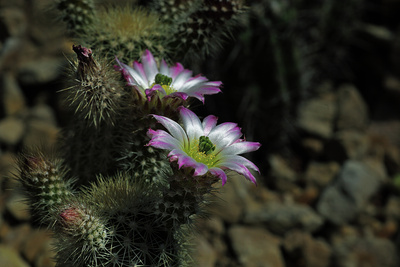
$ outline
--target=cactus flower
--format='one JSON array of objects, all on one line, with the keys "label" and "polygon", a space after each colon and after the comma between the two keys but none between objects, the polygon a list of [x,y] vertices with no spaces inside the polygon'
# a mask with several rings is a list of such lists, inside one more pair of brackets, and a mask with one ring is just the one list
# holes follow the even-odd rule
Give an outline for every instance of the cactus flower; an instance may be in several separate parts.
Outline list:
[{"label": "cactus flower", "polygon": [[161,97],[178,97],[185,100],[189,97],[195,97],[204,103],[204,95],[209,95],[218,93],[222,90],[218,89],[223,83],[219,81],[210,81],[205,77],[199,75],[192,77],[192,71],[185,69],[180,63],[176,63],[175,66],[169,67],[164,59],[161,62],[160,67],[158,67],[155,59],[149,50],[146,50],[141,59],[142,63],[135,61],[133,64],[133,68],[123,63],[116,59],[118,66],[115,68],[122,73],[130,86],[133,86],[141,95],[146,96],[149,101],[158,91]]},{"label": "cactus flower", "polygon": [[152,116],[165,127],[169,131],[148,129],[148,134],[151,139],[147,145],[166,150],[170,150],[168,156],[171,162],[177,161],[179,168],[184,167],[190,167],[194,169],[194,176],[200,176],[209,173],[222,179],[223,186],[226,183],[227,177],[224,170],[232,170],[242,175],[249,180],[256,184],[256,179],[248,169],[259,171],[256,165],[238,154],[246,153],[257,150],[261,145],[259,142],[249,142],[242,139],[238,139],[242,136],[241,129],[234,123],[227,122],[217,125],[217,118],[212,115],[208,116],[201,122],[197,115],[188,109],[180,106],[179,111],[183,124],[183,128],[176,122],[166,117],[155,115]]}]

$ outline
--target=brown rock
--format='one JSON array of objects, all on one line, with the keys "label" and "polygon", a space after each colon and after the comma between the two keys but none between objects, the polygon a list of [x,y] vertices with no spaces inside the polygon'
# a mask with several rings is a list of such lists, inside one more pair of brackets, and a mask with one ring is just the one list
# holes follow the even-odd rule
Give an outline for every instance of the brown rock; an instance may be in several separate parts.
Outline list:
[{"label": "brown rock", "polygon": [[200,236],[196,236],[195,246],[196,246],[195,252],[193,256],[194,262],[195,262],[195,266],[204,267],[214,267],[217,259],[217,253],[209,243],[204,237],[199,235]]},{"label": "brown rock", "polygon": [[41,147],[45,144],[45,147],[50,147],[54,146],[56,142],[58,137],[59,129],[53,125],[43,121],[39,120],[29,120],[27,131],[23,139],[23,145],[26,147]]},{"label": "brown rock", "polygon": [[338,163],[334,162],[323,163],[319,162],[311,162],[307,167],[305,175],[306,182],[319,187],[319,188],[323,188],[327,186],[334,178],[338,173],[340,169],[340,167]]},{"label": "brown rock", "polygon": [[22,120],[19,119],[14,117],[8,117],[0,121],[0,142],[10,145],[16,145],[21,139],[23,135],[25,126]]},{"label": "brown rock", "polygon": [[264,229],[260,228],[253,228],[242,226],[234,226],[228,230],[229,237],[232,241],[232,245],[235,252],[236,253],[240,263],[244,266],[249,267],[257,267],[261,266],[270,267],[284,267],[285,265],[280,249],[280,240]]},{"label": "brown rock", "polygon": [[326,138],[330,138],[332,136],[334,123],[333,122],[337,112],[336,95],[330,92],[324,92],[319,96],[308,100],[299,108],[298,122],[298,126],[305,131],[320,137]]},{"label": "brown rock", "polygon": [[247,180],[242,176],[237,174],[233,174],[228,177],[228,181],[223,187],[218,189],[219,194],[213,200],[211,205],[206,209],[212,214],[217,215],[225,221],[231,223],[237,223],[243,215],[243,211],[247,202],[251,201],[249,194],[249,187],[255,186]]},{"label": "brown rock", "polygon": [[312,267],[327,267],[330,265],[330,261],[332,253],[330,246],[323,240],[314,239],[310,234],[298,231],[290,231],[285,237],[283,242],[284,248],[287,253],[287,257],[289,261],[297,262],[301,262],[303,266]]},{"label": "brown rock", "polygon": [[16,193],[15,193],[11,195],[11,197],[7,200],[6,205],[6,210],[16,219],[20,221],[28,221],[31,217],[29,211],[29,207],[27,203],[26,202],[26,197],[20,194]]},{"label": "brown rock", "polygon": [[4,73],[0,78],[0,82],[2,79],[2,91],[0,88],[0,93],[2,97],[0,97],[1,101],[0,104],[4,109],[5,115],[8,116],[14,115],[19,113],[25,109],[25,99],[23,94],[15,78],[12,74],[8,73]]},{"label": "brown rock", "polygon": [[8,267],[29,267],[29,264],[23,260],[21,256],[19,255],[17,251],[12,248],[8,247],[4,245],[0,245],[0,266]]},{"label": "brown rock", "polygon": [[338,110],[337,121],[336,125],[338,130],[357,130],[364,131],[368,126],[368,117],[367,106],[364,100],[356,88],[352,85],[342,85],[338,90]]},{"label": "brown rock", "polygon": [[26,223],[13,228],[11,228],[4,236],[3,243],[14,249],[19,251],[26,240],[27,236],[30,234],[31,230],[31,226],[27,223]]},{"label": "brown rock", "polygon": [[51,242],[50,233],[46,231],[42,230],[34,230],[27,238],[26,242],[23,244],[22,249],[22,253],[27,260],[32,263],[48,248],[48,243],[50,243]]}]

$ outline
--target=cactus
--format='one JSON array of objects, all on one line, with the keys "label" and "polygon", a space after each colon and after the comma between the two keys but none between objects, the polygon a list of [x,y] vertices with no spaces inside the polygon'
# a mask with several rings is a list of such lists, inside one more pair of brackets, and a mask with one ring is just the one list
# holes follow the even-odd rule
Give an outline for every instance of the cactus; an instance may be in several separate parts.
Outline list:
[{"label": "cactus", "polygon": [[94,4],[92,0],[55,0],[56,8],[61,12],[61,18],[66,24],[67,29],[70,33],[75,34],[83,32],[86,27],[91,24],[95,16],[95,9]]},{"label": "cactus", "polygon": [[[57,1],[59,10],[65,11],[67,2],[79,5],[82,9],[72,9],[66,18],[78,41],[91,46],[72,45],[77,59],[70,59],[70,73],[66,80],[67,88],[60,92],[74,117],[62,132],[56,157],[35,150],[21,154],[19,178],[35,217],[54,231],[57,266],[192,266],[191,255],[191,238],[197,216],[204,215],[204,207],[216,192],[214,185],[220,181],[224,184],[229,180],[225,170],[231,170],[241,174],[247,179],[256,184],[255,176],[249,170],[258,171],[258,167],[238,154],[250,152],[258,149],[261,144],[240,139],[242,130],[234,123],[223,123],[217,126],[217,117],[210,115],[202,121],[190,110],[196,101],[204,104],[207,96],[219,93],[222,82],[209,80],[201,75],[195,75],[181,64],[172,62],[188,53],[199,53],[201,58],[209,48],[211,40],[205,41],[204,36],[180,35],[177,29],[188,24],[183,18],[187,15],[198,18],[210,16],[207,22],[209,33],[205,38],[222,35],[241,10],[241,1],[155,1],[146,7],[129,5],[92,6],[88,4],[85,13],[81,7],[86,1]],[[80,28],[74,20],[80,12],[89,15]],[[203,40],[194,46],[188,46],[184,39],[195,38]]]}]

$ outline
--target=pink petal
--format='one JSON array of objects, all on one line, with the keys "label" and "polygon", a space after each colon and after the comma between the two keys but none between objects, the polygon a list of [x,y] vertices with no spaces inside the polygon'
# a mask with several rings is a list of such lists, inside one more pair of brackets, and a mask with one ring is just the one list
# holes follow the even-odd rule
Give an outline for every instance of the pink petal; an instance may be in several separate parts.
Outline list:
[{"label": "pink petal", "polygon": [[149,83],[153,82],[157,73],[159,73],[158,69],[157,64],[152,54],[149,50],[146,50],[142,58],[143,67],[146,74],[147,80],[148,78]]},{"label": "pink petal", "polygon": [[184,68],[180,63],[176,63],[176,65],[170,68],[171,79],[172,78],[174,80],[176,76],[180,74],[184,69]]},{"label": "pink petal", "polygon": [[178,108],[183,124],[185,130],[190,141],[191,140],[197,140],[200,136],[204,135],[203,127],[200,120],[195,113],[188,109],[182,106]]},{"label": "pink petal", "polygon": [[240,174],[241,174],[247,179],[251,181],[255,184],[256,184],[256,179],[248,169],[247,167],[243,165],[238,163],[226,162],[224,164],[219,167],[224,168],[226,168],[234,171]]},{"label": "pink petal", "polygon": [[183,129],[179,124],[172,120],[166,117],[155,115],[152,116],[165,127],[175,139],[177,139],[185,148],[188,144],[188,138],[185,131]]},{"label": "pink petal", "polygon": [[219,168],[215,167],[209,169],[210,173],[211,173],[216,176],[220,178],[221,178],[222,182],[222,186],[223,185],[225,184],[227,180],[227,176],[223,170]]},{"label": "pink petal", "polygon": [[217,117],[213,115],[210,115],[203,119],[202,125],[204,130],[204,135],[207,136],[209,136],[208,135],[212,129],[216,126],[218,118]]},{"label": "pink petal", "polygon": [[234,155],[246,153],[258,150],[261,145],[261,144],[257,142],[253,142],[241,141],[243,142],[239,142],[232,144],[220,152],[224,154],[225,155]]}]

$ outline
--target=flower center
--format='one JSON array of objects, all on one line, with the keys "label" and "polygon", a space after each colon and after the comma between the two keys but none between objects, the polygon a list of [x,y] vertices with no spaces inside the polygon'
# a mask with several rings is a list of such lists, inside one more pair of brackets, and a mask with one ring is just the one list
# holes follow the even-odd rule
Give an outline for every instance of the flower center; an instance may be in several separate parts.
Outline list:
[{"label": "flower center", "polygon": [[155,81],[152,85],[153,87],[156,83],[157,84],[161,85],[164,90],[165,90],[167,96],[168,95],[172,93],[177,91],[170,86],[172,82],[172,78],[168,76],[164,75],[160,73],[157,73],[155,77]]},{"label": "flower center", "polygon": [[197,140],[196,140],[191,143],[189,151],[187,153],[188,155],[198,162],[199,162],[203,163],[209,167],[210,167],[214,166],[216,159],[215,155],[211,154],[215,149],[215,145],[210,141],[208,137],[204,136],[202,136]]},{"label": "flower center", "polygon": [[202,135],[199,139],[199,152],[201,152],[205,153],[206,156],[215,150],[215,146],[209,139],[209,137],[203,136]]}]

